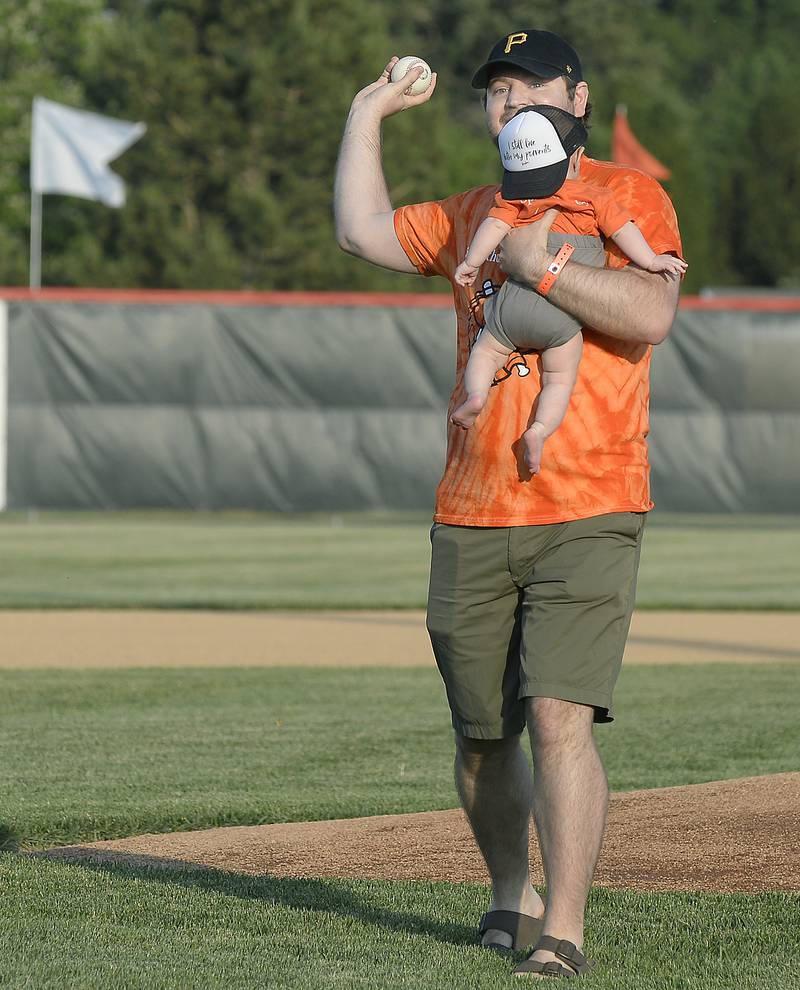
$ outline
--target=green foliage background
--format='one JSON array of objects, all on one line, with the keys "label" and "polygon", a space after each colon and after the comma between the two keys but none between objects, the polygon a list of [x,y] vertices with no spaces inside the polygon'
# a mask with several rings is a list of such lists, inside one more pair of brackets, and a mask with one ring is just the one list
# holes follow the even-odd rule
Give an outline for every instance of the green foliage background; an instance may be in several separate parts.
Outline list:
[{"label": "green foliage background", "polygon": [[571,40],[582,56],[595,108],[589,154],[608,158],[614,104],[624,101],[636,136],[674,172],[666,186],[677,207],[690,269],[685,290],[715,284],[797,287],[800,283],[800,91],[794,84],[793,50],[800,32],[800,7],[792,0],[624,0],[509,3],[501,14],[478,0],[431,0],[413,7],[353,0],[74,0],[17,0],[0,20],[0,284],[26,284],[28,259],[30,106],[34,94],[114,116],[147,122],[149,133],[114,165],[128,183],[128,204],[120,211],[78,199],[50,195],[45,201],[44,284],[197,288],[445,290],[444,283],[383,272],[346,256],[335,246],[331,216],[332,178],[341,130],[353,94],[378,75],[390,54],[424,55],[439,72],[439,87],[430,105],[387,121],[383,141],[388,180],[394,204],[435,198],[498,178],[499,166],[483,125],[479,94],[469,88],[470,75],[500,34],[533,26],[555,30]]}]

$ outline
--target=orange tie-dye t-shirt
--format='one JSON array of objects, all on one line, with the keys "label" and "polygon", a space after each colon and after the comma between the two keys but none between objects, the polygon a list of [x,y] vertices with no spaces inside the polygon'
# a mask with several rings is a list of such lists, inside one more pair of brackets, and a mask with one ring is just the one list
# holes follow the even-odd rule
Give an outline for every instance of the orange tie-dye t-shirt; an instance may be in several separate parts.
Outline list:
[{"label": "orange tie-dye t-shirt", "polygon": [[[619,511],[645,511],[651,508],[647,449],[650,349],[649,345],[620,341],[585,328],[584,348],[576,383],[564,421],[545,443],[541,472],[531,478],[524,465],[521,437],[532,419],[532,409],[541,385],[536,354],[514,352],[498,374],[487,404],[473,427],[466,431],[449,424],[445,471],[437,490],[435,521],[468,526],[506,526],[555,523]],[[395,229],[400,243],[421,274],[446,276],[453,286],[457,326],[456,382],[447,415],[462,398],[461,384],[470,349],[483,324],[483,300],[500,289],[506,274],[493,262],[484,262],[472,286],[462,287],[452,282],[453,272],[464,257],[477,228],[495,202],[496,185],[471,190],[442,201],[406,206],[395,211]],[[621,208],[630,212],[655,253],[682,253],[676,215],[666,194],[655,180],[634,169],[582,158],[580,180],[609,188]],[[611,241],[607,242],[606,266],[621,269],[629,260]]]}]

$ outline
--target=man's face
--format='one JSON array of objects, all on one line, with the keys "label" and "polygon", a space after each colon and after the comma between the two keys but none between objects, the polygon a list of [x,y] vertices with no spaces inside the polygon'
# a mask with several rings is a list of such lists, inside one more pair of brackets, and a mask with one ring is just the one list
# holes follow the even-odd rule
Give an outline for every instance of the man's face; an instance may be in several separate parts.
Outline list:
[{"label": "man's face", "polygon": [[520,68],[508,65],[498,67],[497,72],[490,80],[486,93],[486,123],[492,138],[496,140],[502,127],[523,107],[534,105],[549,105],[558,107],[578,117],[583,116],[588,98],[588,88],[585,82],[578,83],[572,100],[568,95],[565,79],[561,76],[547,80],[534,75]]}]

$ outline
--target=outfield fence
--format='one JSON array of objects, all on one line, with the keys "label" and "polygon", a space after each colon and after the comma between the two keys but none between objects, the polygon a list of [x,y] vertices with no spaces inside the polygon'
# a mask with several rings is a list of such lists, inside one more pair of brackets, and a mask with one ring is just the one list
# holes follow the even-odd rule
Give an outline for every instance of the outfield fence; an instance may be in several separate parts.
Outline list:
[{"label": "outfield fence", "polygon": [[[449,296],[387,294],[170,292],[0,289],[0,498],[6,508],[251,508],[284,511],[429,508],[444,459],[446,408],[454,377],[454,320]],[[683,511],[797,512],[800,487],[800,299],[687,297],[682,301],[672,333],[653,355],[650,441],[654,498],[661,509]]]}]

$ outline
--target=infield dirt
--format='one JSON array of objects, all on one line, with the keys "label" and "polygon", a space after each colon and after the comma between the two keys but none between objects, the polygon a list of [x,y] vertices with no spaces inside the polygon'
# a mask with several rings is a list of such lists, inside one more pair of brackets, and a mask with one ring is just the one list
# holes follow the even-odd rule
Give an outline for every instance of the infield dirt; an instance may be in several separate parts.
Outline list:
[{"label": "infield dirt", "polygon": [[[599,886],[644,891],[767,892],[800,890],[800,846],[797,840],[797,820],[800,807],[800,772],[612,795],[603,850],[594,882]],[[137,837],[51,850],[37,855],[68,862],[103,861],[150,867],[203,866],[239,874],[316,878],[341,877],[488,883],[487,874],[461,810],[414,814],[331,821],[224,828]],[[532,878],[536,884],[543,883],[536,839],[531,837]]]},{"label": "infield dirt", "polygon": [[[0,611],[0,669],[157,667],[386,666],[416,667],[434,664],[422,612],[250,612],[41,610],[37,611]],[[800,663],[800,612],[701,612],[643,611],[635,613],[625,655],[625,664],[737,662],[746,663]]]}]

